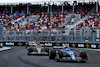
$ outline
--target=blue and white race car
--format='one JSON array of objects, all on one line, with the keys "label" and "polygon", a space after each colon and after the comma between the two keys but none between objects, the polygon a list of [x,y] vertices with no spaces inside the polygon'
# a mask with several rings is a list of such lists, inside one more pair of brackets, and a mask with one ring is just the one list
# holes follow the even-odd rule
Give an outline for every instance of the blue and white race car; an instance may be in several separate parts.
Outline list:
[{"label": "blue and white race car", "polygon": [[55,59],[57,62],[62,61],[71,61],[84,62],[84,63],[88,60],[88,56],[87,56],[86,52],[84,52],[81,50],[80,52],[74,51],[68,47],[66,46],[64,47],[63,47],[60,49],[55,48],[51,50],[49,50],[49,59]]}]

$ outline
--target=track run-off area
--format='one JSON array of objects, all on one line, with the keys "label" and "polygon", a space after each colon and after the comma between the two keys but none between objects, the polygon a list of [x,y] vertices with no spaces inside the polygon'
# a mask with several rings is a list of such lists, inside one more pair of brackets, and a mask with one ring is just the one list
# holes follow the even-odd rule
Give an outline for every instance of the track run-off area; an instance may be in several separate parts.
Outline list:
[{"label": "track run-off area", "polygon": [[[73,62],[75,63],[71,62],[57,62],[54,60],[50,60],[48,56],[38,56],[34,55],[36,56],[32,55],[27,55],[27,48],[26,50],[25,46],[11,46],[11,50],[7,50],[7,51],[0,52],[0,67],[100,67],[100,52],[98,51],[94,51],[93,49],[91,50],[85,50],[87,49],[83,50],[87,53],[89,59],[88,60],[86,63],[81,63]],[[75,48],[77,49],[75,50],[81,50],[79,49]]]}]

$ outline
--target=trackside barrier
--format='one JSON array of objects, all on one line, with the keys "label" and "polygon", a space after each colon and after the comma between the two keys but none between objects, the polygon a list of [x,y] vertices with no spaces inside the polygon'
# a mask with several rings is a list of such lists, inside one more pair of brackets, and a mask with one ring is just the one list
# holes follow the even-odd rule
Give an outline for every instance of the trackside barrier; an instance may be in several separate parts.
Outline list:
[{"label": "trackside barrier", "polygon": [[[39,43],[48,47],[57,46],[62,46],[66,45],[70,47],[77,48],[87,48],[100,49],[100,44],[98,43],[85,43],[87,42],[80,43],[72,42],[74,43],[70,42],[41,42]],[[25,46],[27,42],[25,41],[19,41],[21,42],[14,41],[16,42],[12,41],[1,41],[0,44],[3,44],[3,46]]]},{"label": "trackside barrier", "polygon": [[[84,28],[86,29],[78,30],[74,30],[76,29],[70,30],[59,29],[61,30],[53,29],[52,28],[50,33],[50,30],[46,30],[42,31],[40,30],[32,31],[34,30],[29,30],[23,31],[25,30],[21,31],[2,31],[4,32],[3,36],[4,34],[4,39],[2,40],[7,41],[8,39],[8,41],[12,40],[19,41],[23,40],[24,41],[62,41],[60,42],[64,41],[69,42],[69,41],[73,42],[74,39],[76,43],[77,42],[84,42],[87,38],[89,42],[95,42],[93,43],[98,42],[97,39],[98,38],[100,37],[100,29],[96,29],[92,30],[88,28]],[[66,33],[69,32],[68,34]]]}]

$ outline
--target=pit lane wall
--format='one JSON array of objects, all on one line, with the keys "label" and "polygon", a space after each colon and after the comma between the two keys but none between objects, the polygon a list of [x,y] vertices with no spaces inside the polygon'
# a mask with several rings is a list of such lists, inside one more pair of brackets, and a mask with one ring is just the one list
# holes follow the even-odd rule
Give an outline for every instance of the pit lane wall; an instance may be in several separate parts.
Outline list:
[{"label": "pit lane wall", "polygon": [[[39,43],[48,47],[57,46],[62,46],[66,45],[70,47],[77,48],[89,48],[100,49],[100,44],[98,43],[93,43],[87,42],[89,43],[84,42],[78,43],[80,42],[57,42],[59,41],[55,42],[51,41],[53,42],[43,42],[45,41]],[[26,46],[27,41],[0,41],[0,45],[7,46]]]}]

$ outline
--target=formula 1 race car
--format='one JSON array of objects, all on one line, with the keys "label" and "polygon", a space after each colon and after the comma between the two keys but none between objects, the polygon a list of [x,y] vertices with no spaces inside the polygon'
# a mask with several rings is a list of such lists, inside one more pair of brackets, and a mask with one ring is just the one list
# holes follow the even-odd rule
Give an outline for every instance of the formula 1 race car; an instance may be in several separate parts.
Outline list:
[{"label": "formula 1 race car", "polygon": [[57,62],[62,61],[71,61],[84,62],[85,63],[88,59],[88,57],[86,53],[81,50],[80,52],[74,51],[68,47],[64,46],[66,47],[63,47],[59,49],[57,49],[57,47],[51,50],[49,50],[49,59],[55,59]]},{"label": "formula 1 race car", "polygon": [[27,50],[28,55],[48,55],[49,53],[49,48],[46,47],[41,44],[37,43],[39,44],[33,42],[29,42],[29,46]]}]

